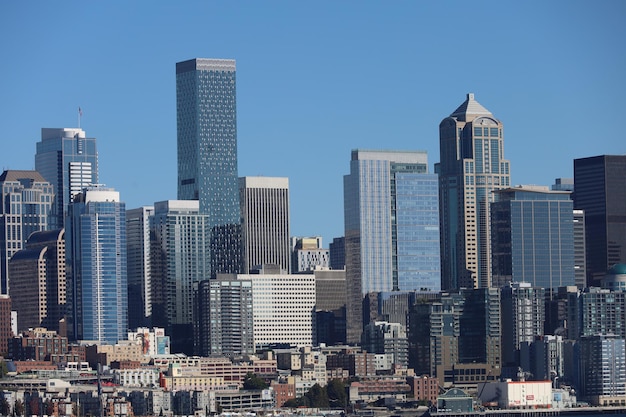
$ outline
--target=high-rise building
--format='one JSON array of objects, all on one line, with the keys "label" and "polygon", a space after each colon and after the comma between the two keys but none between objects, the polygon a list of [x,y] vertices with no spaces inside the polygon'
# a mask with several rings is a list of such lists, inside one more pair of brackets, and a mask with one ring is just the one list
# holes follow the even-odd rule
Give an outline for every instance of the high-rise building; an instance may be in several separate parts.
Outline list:
[{"label": "high-rise building", "polygon": [[479,382],[499,380],[501,370],[501,340],[500,291],[494,287],[482,289],[464,289],[458,292],[442,293],[440,297],[424,302],[415,303],[410,309],[408,330],[409,344],[409,367],[415,368],[416,374],[426,374],[438,378],[441,385],[474,386]]},{"label": "high-rise building", "polygon": [[154,213],[154,206],[144,206],[126,211],[127,256],[128,262],[127,273],[128,277],[129,321],[129,327],[132,329],[151,326],[152,312],[152,279],[150,233],[150,221]]},{"label": "high-rise building", "polygon": [[584,210],[573,209],[573,228],[574,250],[574,278],[576,286],[581,289],[586,287],[586,276],[587,272],[586,263],[586,243],[585,220],[585,215]]},{"label": "high-rise building", "polygon": [[290,271],[290,239],[289,183],[288,178],[280,177],[241,177],[239,181],[243,241],[244,251],[244,272],[248,273],[257,267],[267,264],[277,265],[286,272]]},{"label": "high-rise building", "polygon": [[9,269],[12,280],[10,288],[10,293],[13,305],[18,314],[18,330],[22,331],[37,327],[42,327],[62,333],[67,329],[64,323],[66,308],[66,263],[65,232],[64,228],[59,230],[34,232],[28,239],[23,249],[14,254],[9,263]]},{"label": "high-rise building", "polygon": [[514,376],[520,364],[520,347],[523,342],[532,343],[536,337],[543,336],[545,316],[545,289],[533,286],[526,282],[514,282],[501,289],[502,362],[503,366],[513,370]]},{"label": "high-rise building", "polygon": [[510,282],[526,282],[535,287],[554,288],[571,285],[575,285],[573,219],[573,204],[567,191],[550,191],[548,187],[532,186],[519,186],[495,191],[497,201],[491,204],[492,254],[492,286],[503,287]]},{"label": "high-rise building", "polygon": [[584,336],[591,336],[599,334],[613,334],[622,339],[626,339],[626,292],[622,291],[612,291],[608,289],[595,287],[588,287],[583,291],[571,292],[567,293],[568,339],[578,339]]},{"label": "high-rise building", "polygon": [[173,353],[193,354],[194,290],[199,282],[210,278],[209,261],[207,257],[210,243],[208,215],[199,214],[199,202],[191,200],[169,200],[154,203],[154,217],[151,223],[151,261],[152,319],[153,325],[166,328],[166,333],[171,336]]},{"label": "high-rise building", "polygon": [[491,283],[491,254],[490,203],[494,201],[493,190],[510,187],[510,163],[504,157],[503,125],[494,115],[475,100],[474,94],[470,93],[467,98],[450,116],[443,119],[439,126],[440,138],[440,162],[434,167],[439,176],[441,240],[441,258],[442,288],[448,290],[463,288],[489,287]]},{"label": "high-rise building", "polygon": [[176,63],[176,74],[178,166],[178,200],[199,200],[199,213],[208,216],[211,249],[209,253],[212,278],[218,273],[239,273],[242,269],[242,251],[237,161],[236,86],[236,65],[234,60],[220,59],[197,59]]},{"label": "high-rise building", "polygon": [[238,279],[252,282],[252,304],[255,350],[262,349],[274,345],[287,345],[300,347],[311,346],[316,343],[315,336],[315,320],[316,280],[314,274],[291,274],[279,273],[273,268],[266,270],[262,267],[257,274],[237,274]]},{"label": "high-rise building", "polygon": [[88,138],[83,130],[79,128],[41,128],[41,141],[36,144],[35,169],[48,181],[53,185],[56,193],[54,208],[55,214],[50,228],[60,229],[64,226],[68,206],[72,201],[74,196],[81,192],[85,187],[98,184],[98,156],[95,138]]},{"label": "high-rise building", "polygon": [[344,237],[335,237],[329,245],[329,260],[331,269],[345,269],[345,241]]},{"label": "high-rise building", "polygon": [[626,398],[626,342],[621,338],[611,335],[601,334],[583,337],[580,342],[580,365],[582,377],[579,382],[580,396],[595,405],[603,405],[623,404]]},{"label": "high-rise building", "polygon": [[8,341],[13,335],[12,327],[11,326],[12,322],[11,315],[12,317],[11,299],[8,295],[0,294],[0,355],[6,358],[8,351]]},{"label": "high-rise building", "polygon": [[87,188],[75,196],[73,203],[69,205],[66,226],[68,264],[71,268],[71,285],[68,289],[68,302],[73,308],[71,316],[72,321],[71,334],[77,340],[90,340],[113,344],[125,339],[128,328],[128,299],[126,241],[125,203],[120,200],[120,193],[110,188],[96,187]]},{"label": "high-rise building", "polygon": [[439,291],[441,282],[439,252],[439,233],[437,176],[428,173],[427,156],[424,151],[386,151],[352,150],[349,175],[344,176],[344,208],[346,276],[348,288],[347,323],[347,343],[359,343],[362,327],[362,302],[364,294],[374,291],[410,290]]},{"label": "high-rise building", "polygon": [[345,270],[317,269],[313,271],[315,277],[316,299],[315,305],[316,317],[317,342],[329,345],[345,343],[345,338],[346,326],[345,322],[346,314],[346,283]]},{"label": "high-rise building", "polygon": [[197,316],[195,321],[198,327],[194,334],[196,338],[196,353],[201,356],[209,356],[213,355],[235,357],[254,354],[255,350],[254,343],[252,285],[251,281],[243,279],[238,280],[230,275],[220,275],[218,279],[204,280],[199,283],[195,301]]},{"label": "high-rise building", "polygon": [[10,285],[8,265],[10,259],[18,251],[23,248],[28,237],[34,232],[49,229],[54,196],[54,186],[36,171],[7,170],[0,175],[0,195],[1,199],[0,210],[0,294],[8,295]]},{"label": "high-rise building", "polygon": [[309,272],[319,269],[327,269],[330,267],[329,250],[322,248],[322,237],[291,237],[291,257],[292,273]]},{"label": "high-rise building", "polygon": [[570,192],[574,191],[574,179],[572,178],[555,178],[555,183],[551,186],[551,190],[556,191],[570,191]]},{"label": "high-rise building", "polygon": [[587,286],[599,286],[599,281],[610,267],[618,263],[626,263],[626,155],[603,155],[574,160],[574,181],[575,185],[574,200],[574,208],[585,211]]}]

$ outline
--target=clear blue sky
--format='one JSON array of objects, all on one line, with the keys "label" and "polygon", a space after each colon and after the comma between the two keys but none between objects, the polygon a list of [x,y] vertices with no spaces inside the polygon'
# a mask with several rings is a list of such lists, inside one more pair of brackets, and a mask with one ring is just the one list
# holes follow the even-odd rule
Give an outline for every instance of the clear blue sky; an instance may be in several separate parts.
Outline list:
[{"label": "clear blue sky", "polygon": [[322,235],[326,247],[333,237],[343,236],[343,176],[349,172],[350,149],[428,150],[430,170],[439,157],[438,123],[462,103],[469,91],[504,124],[505,155],[511,162],[512,184],[552,184],[555,177],[573,177],[573,158],[626,152],[626,2],[620,0],[588,1],[171,1],[66,1],[0,2],[0,116],[2,123],[0,162],[2,169],[34,169],[35,146],[42,127],[76,127],[78,106],[83,108],[82,128],[99,142],[100,182],[117,189],[129,209],[176,197],[175,62],[197,57],[237,59],[238,151],[240,176],[278,176],[290,178],[292,236]]}]

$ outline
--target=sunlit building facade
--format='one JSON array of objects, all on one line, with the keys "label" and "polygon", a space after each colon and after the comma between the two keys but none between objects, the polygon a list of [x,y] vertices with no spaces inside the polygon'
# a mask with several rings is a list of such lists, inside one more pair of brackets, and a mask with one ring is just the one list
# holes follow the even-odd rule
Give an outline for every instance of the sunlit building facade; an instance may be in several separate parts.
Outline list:
[{"label": "sunlit building facade", "polygon": [[236,64],[234,60],[222,59],[197,59],[176,63],[177,128],[178,164],[178,200],[199,200],[199,213],[208,216],[208,224],[210,228],[210,259],[211,271],[213,278],[218,273],[237,273],[242,271],[242,251],[237,163],[236,82]]},{"label": "sunlit building facade", "polygon": [[442,289],[474,288],[491,286],[491,255],[490,203],[494,201],[494,190],[510,187],[510,162],[504,158],[504,144],[503,125],[492,113],[475,100],[474,94],[470,93],[462,104],[449,116],[442,120],[439,126],[440,138],[440,162],[434,167],[439,176],[440,204]]}]

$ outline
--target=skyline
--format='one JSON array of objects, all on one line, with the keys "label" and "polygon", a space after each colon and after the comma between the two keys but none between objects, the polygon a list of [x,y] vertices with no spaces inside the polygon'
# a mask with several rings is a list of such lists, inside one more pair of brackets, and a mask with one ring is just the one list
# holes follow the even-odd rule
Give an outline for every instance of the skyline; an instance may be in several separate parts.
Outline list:
[{"label": "skyline", "polygon": [[528,184],[551,185],[556,177],[573,177],[573,159],[598,155],[626,153],[620,122],[626,108],[626,54],[618,45],[626,36],[626,4],[612,0],[589,7],[585,1],[511,4],[492,2],[469,5],[455,1],[443,4],[399,2],[390,7],[378,2],[294,4],[280,3],[187,3],[182,6],[141,1],[131,4],[39,3],[35,9],[13,2],[0,4],[0,34],[5,41],[1,44],[0,87],[4,97],[0,108],[5,128],[0,161],[3,169],[34,170],[35,151],[43,128],[70,128],[78,125],[78,107],[82,108],[81,128],[98,142],[100,182],[117,190],[128,209],[176,198],[176,128],[175,63],[194,58],[236,59],[237,67],[238,176],[288,177],[290,182],[291,232],[292,236],[322,236],[326,248],[334,237],[343,236],[343,176],[348,174],[352,149],[427,150],[429,173],[439,158],[438,125],[471,93],[504,124],[504,153],[511,162],[511,185]]}]

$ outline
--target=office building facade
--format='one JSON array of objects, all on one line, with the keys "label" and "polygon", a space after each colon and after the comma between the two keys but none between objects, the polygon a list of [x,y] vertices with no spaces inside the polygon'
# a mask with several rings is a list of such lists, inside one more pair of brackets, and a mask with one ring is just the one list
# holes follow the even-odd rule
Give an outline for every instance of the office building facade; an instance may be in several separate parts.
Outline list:
[{"label": "office building facade", "polygon": [[86,187],[98,184],[98,156],[95,138],[88,138],[83,130],[79,128],[41,128],[41,141],[36,143],[35,169],[48,181],[54,186],[55,192],[54,217],[50,228],[59,229],[64,227],[65,218],[67,214],[68,206],[76,195]]},{"label": "office building facade", "polygon": [[604,155],[574,160],[574,208],[585,211],[587,286],[599,286],[598,282],[610,267],[619,263],[626,263],[626,155]]},{"label": "office building facade", "polygon": [[277,265],[286,272],[290,272],[290,222],[289,199],[289,183],[288,178],[280,177],[241,177],[239,181],[243,243],[244,251],[244,272],[248,273],[257,267],[267,264]]},{"label": "office building facade", "polygon": [[17,313],[19,332],[30,328],[41,327],[64,334],[66,330],[65,322],[66,304],[66,264],[65,229],[59,230],[34,232],[28,239],[23,249],[14,254],[9,263],[9,269],[12,282],[10,293],[13,305]]},{"label": "office building facade", "polygon": [[119,193],[111,188],[91,187],[85,189],[74,198],[68,209],[69,216],[66,226],[68,265],[71,265],[71,280],[69,302],[73,309],[71,314],[72,326],[70,330],[73,337],[79,340],[89,340],[112,344],[125,339],[128,328],[128,289],[127,276],[125,203],[121,201]]},{"label": "office building facade", "polygon": [[626,401],[626,346],[623,338],[619,338],[614,335],[594,335],[582,338],[580,342],[580,357],[581,377],[579,382],[580,396],[595,405],[623,405]]},{"label": "office building facade", "polygon": [[199,200],[199,210],[202,215],[207,215],[210,228],[210,259],[211,271],[213,278],[218,273],[239,273],[242,269],[242,251],[237,162],[236,83],[236,65],[234,60],[220,59],[193,59],[176,64],[178,186],[178,200]]},{"label": "office building facade", "polygon": [[587,274],[586,259],[586,242],[585,219],[585,215],[584,210],[573,209],[573,229],[574,251],[574,278],[576,286],[581,289],[586,287],[586,278]]},{"label": "office building facade", "polygon": [[8,295],[10,284],[8,263],[10,259],[17,251],[21,250],[30,234],[34,232],[49,229],[54,197],[54,186],[36,171],[6,170],[0,176],[0,195],[1,199],[0,210],[0,294]]},{"label": "office building facade", "polygon": [[316,333],[315,322],[316,284],[315,276],[311,274],[281,274],[271,269],[266,271],[262,268],[258,274],[237,274],[237,279],[252,282],[252,302],[254,337],[255,349],[259,350],[274,345],[287,345],[296,347],[313,346],[316,342],[315,337]]},{"label": "office building facade", "polygon": [[349,343],[359,343],[362,326],[362,302],[364,294],[374,291],[411,290],[439,291],[441,279],[440,270],[437,176],[428,173],[426,152],[416,151],[386,151],[352,150],[349,174],[344,177],[345,268],[348,288],[347,323],[347,338]]},{"label": "office building facade", "polygon": [[531,343],[538,337],[544,335],[545,307],[545,289],[533,286],[526,282],[514,282],[501,289],[502,345],[502,358],[503,366],[513,370],[511,374],[515,375],[520,363],[520,347],[523,342]]},{"label": "office building facade", "polygon": [[167,200],[154,203],[154,214],[151,224],[151,259],[152,319],[153,325],[165,328],[172,341],[172,351],[192,354],[194,341],[193,337],[194,319],[194,291],[198,283],[211,277],[208,255],[210,246],[209,216],[199,213],[199,202],[195,200]]},{"label": "office building facade", "polygon": [[322,247],[322,237],[291,237],[291,257],[292,273],[309,272],[319,269],[326,269],[330,268],[330,259],[329,250]]},{"label": "office building facade", "polygon": [[152,276],[151,255],[150,222],[154,214],[154,206],[144,206],[126,211],[127,256],[128,262],[127,273],[128,277],[129,319],[129,327],[132,329],[151,326],[152,314]]},{"label": "office building facade", "polygon": [[252,283],[248,280],[239,280],[229,275],[220,275],[218,279],[206,280],[200,282],[196,293],[197,329],[194,333],[196,337],[196,353],[201,356],[222,356],[235,357],[255,354],[252,302]]},{"label": "office building facade", "polygon": [[490,203],[494,201],[493,190],[510,187],[510,162],[504,158],[504,146],[503,124],[488,110],[475,100],[474,95],[470,93],[465,101],[450,116],[443,119],[439,126],[440,138],[440,160],[435,169],[439,175],[442,273],[442,288],[448,290],[463,288],[489,287],[491,283],[491,254]]},{"label": "office building facade", "polygon": [[492,258],[492,286],[503,287],[510,282],[526,282],[536,287],[553,288],[575,285],[574,250],[573,204],[567,191],[549,191],[548,187],[530,186],[520,186],[495,191],[497,201],[491,204]]}]

